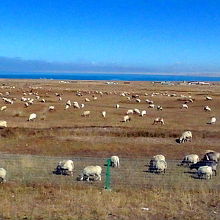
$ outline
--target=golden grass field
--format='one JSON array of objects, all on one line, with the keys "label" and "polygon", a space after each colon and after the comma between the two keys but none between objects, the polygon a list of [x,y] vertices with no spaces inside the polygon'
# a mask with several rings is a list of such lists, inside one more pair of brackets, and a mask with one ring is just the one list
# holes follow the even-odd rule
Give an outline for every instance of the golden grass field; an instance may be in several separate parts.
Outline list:
[{"label": "golden grass field", "polygon": [[[51,80],[7,80],[0,80],[0,89],[1,97],[16,98],[13,105],[6,104],[0,99],[0,107],[6,105],[7,109],[1,112],[0,120],[7,120],[8,127],[0,130],[0,167],[5,167],[8,172],[7,183],[0,185],[1,202],[0,207],[0,217],[4,219],[216,219],[220,219],[220,180],[218,175],[211,180],[199,180],[192,177],[196,176],[186,168],[176,166],[184,155],[195,153],[202,157],[207,149],[220,151],[220,125],[218,120],[220,113],[220,83],[214,83],[210,86],[200,86],[178,85],[171,86],[155,84],[148,82],[120,82],[116,85],[106,85],[104,81],[67,81],[70,83],[63,83]],[[77,182],[76,178],[85,165],[101,165],[103,168],[102,181],[91,183]],[[104,191],[105,165],[106,158],[117,154],[121,159],[121,168],[112,170],[112,192]],[[156,154],[163,154],[168,160],[168,169],[166,174],[158,175],[145,172],[150,158]],[[75,166],[74,177],[51,175],[58,161],[63,158],[73,159]],[[132,120],[125,123],[121,122],[127,110],[136,108],[148,111],[144,118],[137,115],[131,115]],[[193,134],[193,141],[182,144],[177,144],[176,140],[184,130],[191,130]],[[36,99],[32,105],[25,109],[24,102],[20,101],[21,96],[35,98],[36,91],[45,100],[45,104]],[[75,109],[71,107],[65,111],[65,104],[69,100],[85,104],[85,109]],[[194,102],[189,104],[189,109],[180,109],[184,101],[179,100],[181,95],[191,96]],[[141,103],[137,103],[134,98],[128,101],[126,97],[119,95],[125,91],[140,96]],[[163,111],[148,108],[145,99],[153,100],[155,104],[163,106]],[[165,125],[151,125],[156,117],[164,117]],[[34,121],[26,121],[31,113],[36,113],[38,118]],[[215,125],[207,124],[212,115],[218,119]],[[83,110],[90,110],[92,114],[88,117],[81,117]],[[212,108],[212,112],[206,112],[202,109],[207,105]],[[55,109],[52,113],[47,110],[50,105],[54,105]],[[102,110],[107,112],[106,119],[101,116]],[[207,95],[213,97],[212,101],[204,100]],[[55,93],[59,93],[63,101],[59,101]],[[166,94],[177,94],[177,97],[163,96]],[[76,96],[76,91],[81,91],[82,96]],[[98,95],[96,91],[102,91],[104,96]],[[89,98],[91,102],[85,102],[85,98]],[[116,104],[120,105],[119,109],[114,108]],[[159,95],[151,96],[155,91]],[[97,96],[97,100],[93,100],[93,96]]]}]

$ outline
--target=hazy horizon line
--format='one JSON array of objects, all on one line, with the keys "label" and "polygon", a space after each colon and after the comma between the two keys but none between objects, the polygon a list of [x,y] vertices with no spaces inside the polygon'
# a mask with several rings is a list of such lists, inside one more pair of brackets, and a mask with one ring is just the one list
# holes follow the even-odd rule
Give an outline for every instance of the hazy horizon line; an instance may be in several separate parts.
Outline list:
[{"label": "hazy horizon line", "polygon": [[105,74],[135,74],[158,75],[179,75],[200,76],[220,77],[220,68],[213,66],[209,67],[205,67],[198,65],[193,65],[178,63],[168,65],[157,65],[139,66],[107,63],[85,62],[59,62],[55,61],[33,60],[26,60],[18,57],[12,58],[0,56],[0,73],[30,73],[46,73],[57,74],[61,73],[72,74],[76,73]]}]

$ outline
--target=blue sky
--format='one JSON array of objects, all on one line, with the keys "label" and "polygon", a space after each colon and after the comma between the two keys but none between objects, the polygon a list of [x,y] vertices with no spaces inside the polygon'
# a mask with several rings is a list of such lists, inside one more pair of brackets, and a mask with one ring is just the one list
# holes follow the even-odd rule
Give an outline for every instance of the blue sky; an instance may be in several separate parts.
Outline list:
[{"label": "blue sky", "polygon": [[90,72],[96,71],[115,72],[188,73],[205,73],[220,74],[220,0],[214,0],[3,0],[0,5],[0,71],[50,71],[59,72],[66,71],[72,72],[83,71]]}]

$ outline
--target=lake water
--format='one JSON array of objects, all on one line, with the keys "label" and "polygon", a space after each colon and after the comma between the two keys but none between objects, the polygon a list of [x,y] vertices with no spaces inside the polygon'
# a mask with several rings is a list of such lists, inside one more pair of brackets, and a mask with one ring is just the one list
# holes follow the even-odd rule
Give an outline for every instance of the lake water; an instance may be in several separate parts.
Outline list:
[{"label": "lake water", "polygon": [[220,81],[220,77],[203,76],[175,75],[164,75],[142,74],[124,74],[94,73],[0,73],[0,78],[17,79],[45,79],[66,80],[91,80],[124,81]]}]

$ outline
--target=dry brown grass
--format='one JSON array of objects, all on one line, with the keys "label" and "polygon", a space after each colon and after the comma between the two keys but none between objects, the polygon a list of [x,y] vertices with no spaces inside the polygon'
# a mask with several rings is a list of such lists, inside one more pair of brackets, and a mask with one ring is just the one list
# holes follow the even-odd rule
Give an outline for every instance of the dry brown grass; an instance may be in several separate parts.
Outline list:
[{"label": "dry brown grass", "polygon": [[[15,89],[5,88],[0,88],[1,94],[10,91],[10,98],[17,98],[14,105],[7,105],[7,110],[1,113],[0,119],[8,122],[8,128],[0,130],[0,151],[12,154],[29,154],[18,159],[11,155],[5,160],[0,159],[0,165],[8,170],[8,183],[0,186],[0,211],[2,219],[122,219],[219,219],[220,211],[219,188],[219,177],[215,177],[210,181],[202,181],[191,178],[189,174],[184,173],[185,168],[178,168],[172,163],[168,164],[171,169],[166,175],[158,176],[142,172],[145,167],[140,158],[148,158],[156,154],[163,154],[169,159],[181,159],[185,154],[196,153],[201,157],[207,149],[219,151],[220,127],[218,120],[220,113],[220,85],[204,86],[168,86],[154,85],[149,82],[132,82],[128,84],[120,81],[118,85],[106,85],[102,82],[86,81],[73,81],[67,84],[63,84],[56,81],[44,80],[1,80],[0,84],[15,86]],[[92,156],[97,158],[93,161],[76,161],[77,172],[88,163],[95,163],[99,158],[105,158],[115,154],[125,158],[122,162],[123,166],[119,175],[117,170],[112,170],[114,190],[110,193],[103,190],[103,183],[85,184],[79,184],[69,178],[51,176],[51,171],[59,159],[54,157],[50,163],[45,159],[40,157],[35,160],[29,155],[40,155],[73,157]],[[34,95],[27,95],[31,92],[38,92],[41,97],[46,99],[46,103],[36,102],[26,109],[20,99],[26,91],[27,97],[34,98]],[[122,123],[121,121],[126,111],[133,108],[146,109],[147,113],[146,117],[133,116],[130,123]],[[194,133],[192,143],[178,144],[175,140],[185,130],[190,130]],[[180,94],[190,95],[195,99],[195,103],[189,103],[189,110],[179,109],[183,101],[178,101]],[[66,100],[76,101],[87,104],[85,109],[81,110],[73,109],[64,110]],[[133,99],[130,103],[126,98],[118,95],[124,91],[140,95],[141,103],[137,103]],[[148,105],[143,101],[148,98],[165,109],[161,112],[154,109],[147,109]],[[144,92],[149,94],[153,92],[166,93],[176,93],[179,97],[155,96],[145,96]],[[98,100],[85,103],[85,97],[91,99],[96,90],[105,92],[103,96],[97,95]],[[154,118],[159,116],[164,118],[165,126],[152,126]],[[206,123],[213,114],[217,117],[216,125],[207,125]],[[27,122],[29,114],[35,112],[38,116],[37,121]],[[91,116],[87,118],[80,117],[83,110],[91,111]],[[213,110],[209,113],[203,111],[204,105],[209,105]],[[48,112],[48,105],[55,105],[55,112]],[[213,101],[209,102],[203,98],[207,95],[213,96]],[[63,99],[60,103],[54,93],[59,92]],[[78,89],[82,91],[83,97],[74,95]],[[108,115],[105,119],[101,117],[101,111],[106,111]],[[132,167],[136,167],[138,171],[133,175]],[[114,108],[116,103],[121,104],[119,109]],[[0,100],[0,107],[6,104]],[[105,91],[113,93],[106,96]],[[145,206],[150,211],[142,210]],[[47,169],[41,169],[42,164]],[[99,163],[103,165],[103,159]]]},{"label": "dry brown grass", "polygon": [[[184,219],[209,219],[218,220],[220,208],[219,198],[216,191],[184,191],[174,190],[144,189],[140,190],[132,189],[123,189],[113,192],[109,192],[91,187],[87,187],[77,186],[73,187],[61,186],[54,184],[41,184],[19,185],[11,183],[0,187],[0,193],[1,199],[0,208],[2,215],[1,217],[5,219]],[[147,208],[150,210],[144,210],[141,208]]]}]

